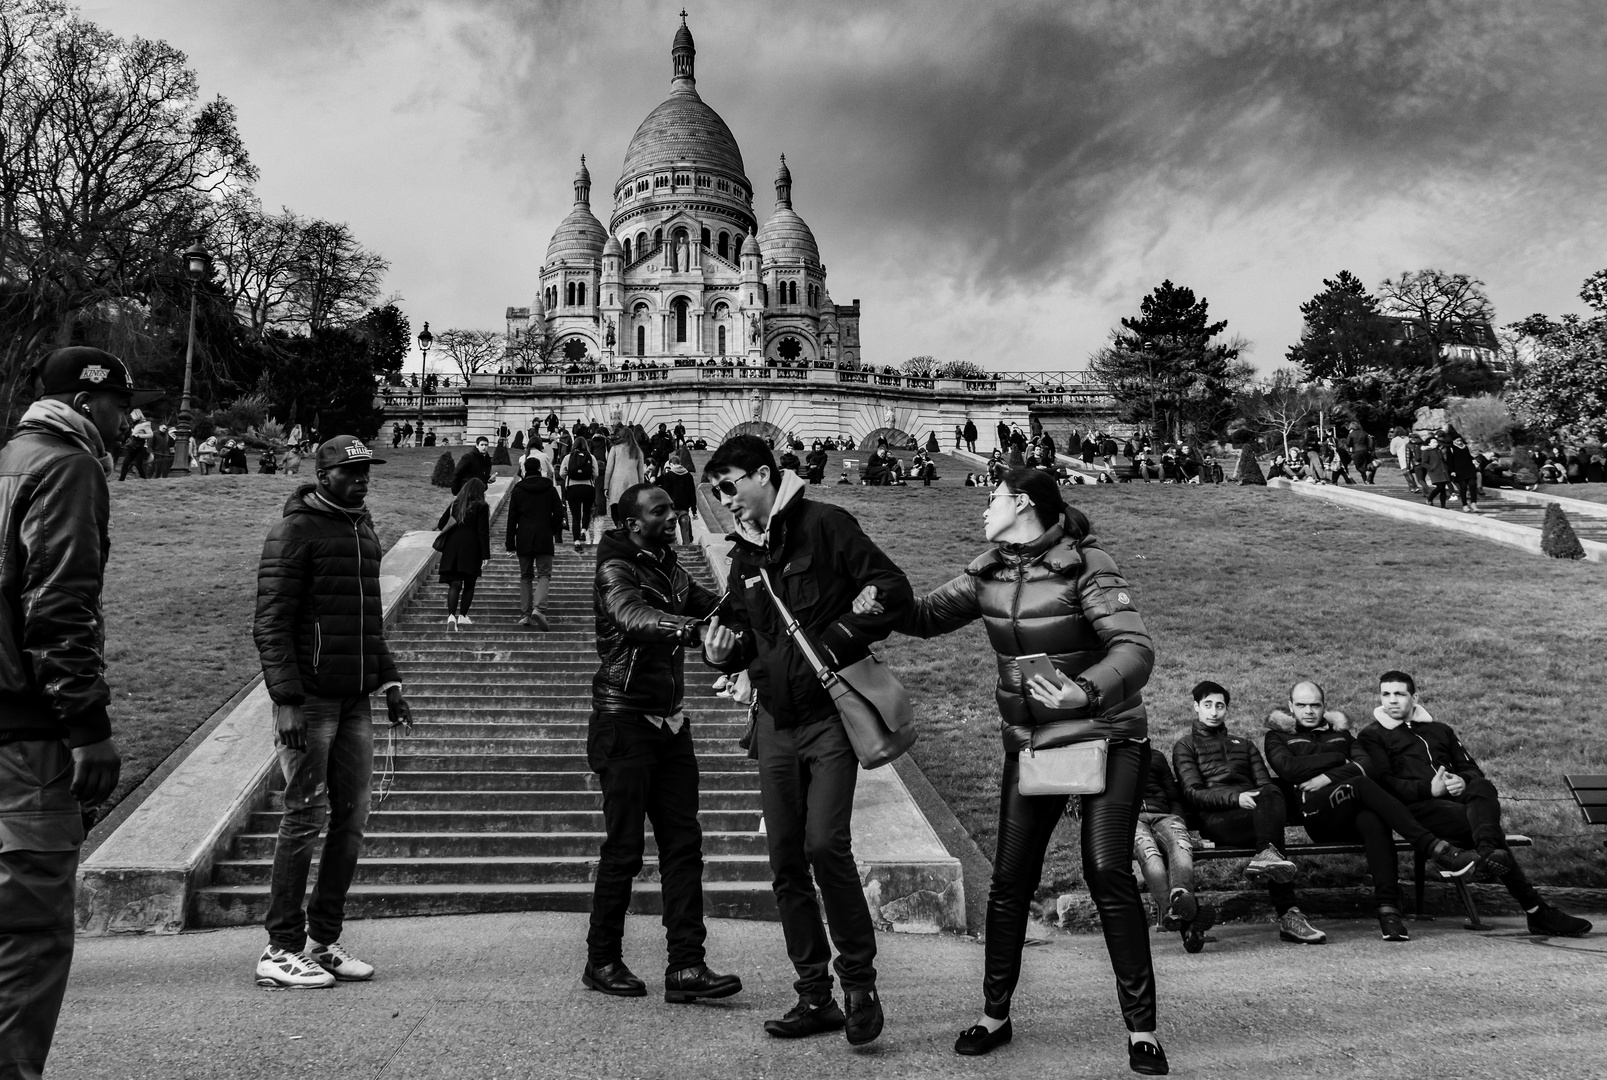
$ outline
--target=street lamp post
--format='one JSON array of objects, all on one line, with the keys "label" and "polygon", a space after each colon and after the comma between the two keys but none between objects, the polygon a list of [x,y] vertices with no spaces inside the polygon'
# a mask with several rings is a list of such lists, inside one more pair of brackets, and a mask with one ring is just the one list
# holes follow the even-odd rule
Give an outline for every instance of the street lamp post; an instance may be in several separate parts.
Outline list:
[{"label": "street lamp post", "polygon": [[182,394],[175,438],[174,459],[169,473],[188,474],[191,466],[192,414],[192,403],[191,399],[197,299],[200,281],[207,272],[209,257],[197,238],[196,243],[185,254],[187,275],[192,279],[192,291],[188,330],[188,337]]},{"label": "street lamp post", "polygon": [[417,338],[421,353],[421,368],[418,401],[418,419],[415,436],[417,446],[422,446],[424,442],[424,398],[427,380],[427,358],[434,339],[429,330],[429,324],[427,320]]}]

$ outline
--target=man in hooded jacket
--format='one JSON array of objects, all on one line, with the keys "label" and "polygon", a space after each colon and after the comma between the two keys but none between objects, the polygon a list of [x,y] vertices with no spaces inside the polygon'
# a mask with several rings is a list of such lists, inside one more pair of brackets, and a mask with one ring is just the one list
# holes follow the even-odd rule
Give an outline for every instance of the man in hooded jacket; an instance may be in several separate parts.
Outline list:
[{"label": "man in hooded jacket", "polygon": [[13,438],[0,451],[0,1076],[38,1077],[45,1066],[67,981],[74,945],[74,884],[86,820],[115,787],[121,770],[107,711],[111,696],[104,677],[102,590],[109,545],[109,447],[127,424],[129,408],[161,395],[134,389],[123,362],[99,349],[76,347],[53,351],[31,373],[38,400],[26,410]]},{"label": "man in hooded jacket", "polygon": [[[365,504],[371,465],[382,463],[361,440],[345,434],[322,442],[315,457],[317,483],[299,486],[267,536],[259,564],[254,636],[274,710],[279,764],[287,784],[275,851],[266,924],[270,940],[256,967],[257,983],[269,987],[324,987],[373,977],[373,966],[349,954],[339,943],[346,897],[359,858],[370,799],[373,758],[370,694],[385,693],[391,723],[411,724],[411,713],[384,632],[379,576],[382,551]],[[327,820],[329,828],[311,901],[303,908],[313,849]]]}]

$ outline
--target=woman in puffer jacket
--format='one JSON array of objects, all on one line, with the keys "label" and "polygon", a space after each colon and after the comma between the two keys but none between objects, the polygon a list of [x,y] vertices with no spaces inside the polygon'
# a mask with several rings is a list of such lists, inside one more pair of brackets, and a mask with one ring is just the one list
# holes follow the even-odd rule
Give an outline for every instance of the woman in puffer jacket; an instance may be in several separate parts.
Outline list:
[{"label": "woman in puffer jacket", "polygon": [[[1024,796],[1018,790],[1019,754],[1098,739],[1109,740],[1104,791],[1080,796],[1082,871],[1099,916],[1115,975],[1123,1017],[1130,1032],[1129,1063],[1134,1072],[1156,1075],[1167,1072],[1166,1058],[1156,1039],[1155,987],[1145,910],[1130,866],[1136,826],[1151,755],[1142,692],[1154,665],[1153,647],[1126,581],[1110,557],[1089,534],[1087,518],[1065,505],[1054,479],[1040,469],[1019,468],[1006,473],[984,513],[985,537],[996,546],[977,558],[961,575],[916,602],[904,634],[927,638],[949,633],[981,618],[998,659],[997,698],[1005,747],[998,837],[986,924],[983,1017],[958,1037],[957,1053],[982,1055],[1013,1037],[1008,1013],[1019,974],[1029,910],[1051,836],[1067,808],[1068,794]],[[1040,675],[1026,681],[1018,657],[1045,653],[1061,677],[1057,685]]]}]

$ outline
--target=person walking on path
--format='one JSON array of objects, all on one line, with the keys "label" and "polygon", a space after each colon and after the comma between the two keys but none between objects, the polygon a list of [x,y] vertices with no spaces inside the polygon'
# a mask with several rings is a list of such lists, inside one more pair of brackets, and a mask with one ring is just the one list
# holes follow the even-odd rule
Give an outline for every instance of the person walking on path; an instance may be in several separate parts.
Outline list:
[{"label": "person walking on path", "polygon": [[438,580],[448,586],[446,624],[454,629],[474,625],[469,613],[484,562],[490,558],[490,511],[485,499],[485,485],[476,477],[469,477],[439,521],[436,529],[445,531],[438,567]]},{"label": "person walking on path", "polygon": [[461,456],[456,467],[452,484],[450,490],[453,495],[459,494],[466,482],[472,478],[478,479],[483,486],[489,486],[492,479],[492,461],[489,451],[490,443],[488,437],[482,436],[476,440],[475,445]]},{"label": "person walking on path", "polygon": [[[984,537],[995,546],[974,560],[963,573],[916,602],[897,628],[921,639],[944,635],[982,619],[998,659],[997,699],[1005,746],[998,837],[986,922],[982,1017],[960,1034],[954,1050],[966,1056],[984,1055],[1013,1038],[1010,1014],[1033,899],[1049,842],[1067,808],[1069,794],[1023,795],[1019,789],[1020,753],[1108,739],[1103,791],[1080,797],[1082,872],[1099,914],[1128,1036],[1129,1065],[1136,1073],[1164,1074],[1169,1066],[1156,1037],[1156,994],[1146,915],[1131,866],[1138,815],[1142,809],[1151,753],[1143,691],[1154,665],[1154,646],[1119,568],[1091,535],[1087,517],[1066,505],[1052,476],[1028,467],[1008,473],[984,511]],[[1019,659],[1023,653],[1046,654],[1059,679],[1027,674]],[[862,597],[854,610],[872,606]]]},{"label": "person walking on path", "polygon": [[656,840],[668,950],[664,999],[672,1004],[727,997],[743,989],[739,977],[714,973],[705,963],[702,832],[697,818],[699,775],[690,719],[684,711],[684,646],[698,642],[700,623],[715,612],[720,600],[693,581],[679,565],[674,549],[675,513],[668,493],[641,483],[623,491],[617,504],[624,524],[602,536],[593,588],[599,669],[593,679],[587,742],[588,764],[600,779],[606,835],[599,856],[582,982],[587,988],[613,996],[645,996],[646,988],[623,961],[622,944],[633,881],[641,871],[645,847],[644,820],[651,823]]},{"label": "person walking on path", "polygon": [[1464,438],[1457,436],[1441,446],[1447,458],[1448,471],[1464,513],[1479,513],[1479,470]]},{"label": "person walking on path", "polygon": [[697,516],[696,479],[678,455],[673,455],[666,461],[664,470],[658,475],[657,486],[671,496],[681,543],[689,546],[693,541],[692,518]]},{"label": "person walking on path", "polygon": [[551,628],[545,610],[551,582],[556,538],[561,534],[564,521],[564,502],[552,480],[543,473],[541,458],[534,456],[524,458],[524,476],[509,492],[505,547],[518,558],[520,570],[520,616],[517,623],[522,626],[534,625],[544,631]]},{"label": "person walking on path", "polygon": [[591,452],[588,439],[576,439],[571,451],[564,459],[560,469],[560,482],[563,486],[563,496],[571,514],[571,531],[576,552],[582,551],[590,534],[596,496],[598,465]]},{"label": "person walking on path", "polygon": [[616,422],[607,453],[605,477],[602,496],[606,501],[606,513],[616,529],[624,523],[618,518],[617,504],[622,493],[629,488],[645,481],[645,458],[635,432],[631,426]]},{"label": "person walking on path", "polygon": [[[374,750],[369,695],[384,693],[391,724],[411,725],[411,713],[386,639],[379,579],[382,552],[366,505],[371,465],[384,464],[357,438],[341,434],[321,443],[315,458],[317,483],[298,486],[266,538],[260,562],[253,635],[274,709],[279,765],[285,779],[284,806],[275,847],[266,925],[270,941],[257,962],[256,981],[264,987],[324,987],[372,978],[374,966],[351,955],[340,943],[346,898],[359,857],[369,808]],[[303,907],[313,850],[327,820],[328,830],[310,903]]]},{"label": "person walking on path", "polygon": [[1451,477],[1448,462],[1449,441],[1431,439],[1425,441],[1421,454],[1421,459],[1426,500],[1431,507],[1438,498],[1441,509],[1448,509],[1447,503]]},{"label": "person walking on path", "polygon": [[974,423],[971,419],[967,418],[964,425],[963,432],[964,440],[968,451],[974,454],[976,451],[975,443],[978,436],[978,431]]},{"label": "person walking on path", "polygon": [[72,347],[49,353],[29,374],[37,399],[25,412],[12,439],[0,451],[0,778],[0,1077],[38,1078],[48,1058],[73,958],[75,880],[86,824],[117,785],[121,764],[107,711],[111,695],[104,676],[102,591],[109,548],[109,476],[113,465],[107,451],[127,423],[130,406],[160,397],[160,392],[136,390],[122,361],[98,348]]},{"label": "person walking on path", "polygon": [[124,482],[131,467],[135,470],[140,479],[148,479],[149,441],[153,433],[152,425],[137,408],[129,413],[134,424],[125,444],[118,479]]},{"label": "person walking on path", "polygon": [[[764,1024],[771,1037],[793,1038],[842,1029],[851,1045],[867,1044],[880,1034],[884,1016],[876,988],[875,933],[852,851],[851,820],[859,765],[831,696],[779,617],[766,579],[834,671],[860,660],[906,616],[912,593],[906,575],[865,534],[846,509],[805,498],[806,483],[794,473],[782,474],[764,440],[742,435],[723,443],[703,470],[735,517],[725,625],[715,616],[704,636],[705,659],[725,674],[749,672],[757,698],[752,749],[759,762],[761,800],[775,896],[790,959],[796,971],[797,1004],[782,1017]],[[869,584],[876,587],[887,610],[879,615],[852,612],[853,597]],[[835,969],[846,996],[846,1017],[832,997],[831,944],[838,948]],[[829,928],[822,924],[817,885]]]}]

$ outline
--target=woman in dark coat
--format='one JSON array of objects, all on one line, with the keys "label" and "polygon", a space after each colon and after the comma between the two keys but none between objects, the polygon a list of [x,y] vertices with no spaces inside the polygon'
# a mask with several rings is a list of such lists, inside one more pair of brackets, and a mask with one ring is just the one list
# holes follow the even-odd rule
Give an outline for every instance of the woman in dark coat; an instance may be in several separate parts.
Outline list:
[{"label": "woman in dark coat", "polygon": [[[1100,917],[1129,1039],[1129,1065],[1136,1073],[1165,1074],[1166,1058],[1156,1039],[1156,1001],[1147,916],[1129,863],[1151,754],[1142,690],[1154,665],[1153,643],[1133,602],[1133,593],[1112,559],[1089,534],[1087,518],[1065,505],[1054,479],[1039,469],[1020,469],[1009,472],[994,493],[984,517],[986,539],[996,545],[973,561],[964,573],[915,603],[903,632],[927,639],[982,620],[999,664],[996,694],[1005,745],[998,837],[986,920],[983,1018],[961,1034],[955,1048],[962,1055],[983,1055],[1011,1038],[1010,1004],[1019,976],[1030,905],[1040,880],[1046,849],[1071,797],[1065,794],[1022,795],[1018,787],[1021,753],[1108,739],[1104,791],[1080,796],[1082,872]],[[1058,674],[1058,683],[1036,674],[1029,681],[1019,658],[1044,653]],[[875,599],[862,594],[854,610],[874,610]]]},{"label": "woman in dark coat", "polygon": [[550,587],[556,538],[564,528],[564,501],[552,479],[545,475],[543,461],[539,455],[531,454],[524,460],[524,476],[513,488],[509,495],[506,529],[506,550],[516,555],[520,569],[520,616],[517,624],[524,626],[534,625],[543,631],[551,628],[544,610]]},{"label": "woman in dark coat", "polygon": [[485,500],[485,485],[477,476],[465,481],[456,498],[438,523],[438,528],[446,530],[438,568],[439,580],[448,586],[447,605],[448,609],[447,624],[455,628],[474,624],[468,613],[484,562],[490,558],[490,512]]},{"label": "woman in dark coat", "polygon": [[1424,441],[1421,457],[1423,472],[1423,479],[1427,502],[1432,506],[1437,498],[1442,509],[1447,507],[1449,486],[1451,478],[1447,458],[1450,445],[1448,441],[1442,442],[1436,439],[1429,439]]}]

